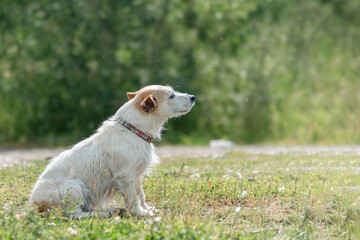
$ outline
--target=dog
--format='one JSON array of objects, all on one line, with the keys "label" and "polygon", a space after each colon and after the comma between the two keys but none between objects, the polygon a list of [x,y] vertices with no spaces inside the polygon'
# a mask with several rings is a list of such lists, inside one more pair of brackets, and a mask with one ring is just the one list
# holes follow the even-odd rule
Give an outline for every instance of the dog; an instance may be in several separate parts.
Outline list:
[{"label": "dog", "polygon": [[106,215],[112,210],[104,210],[105,203],[113,197],[115,192],[124,196],[126,209],[133,214],[142,216],[149,215],[154,215],[154,208],[148,206],[145,201],[145,196],[141,182],[147,170],[158,163],[159,159],[152,143],[153,138],[160,139],[163,127],[169,118],[179,117],[189,112],[195,104],[195,96],[174,91],[170,86],[151,85],[143,88],[136,92],[127,92],[128,101],[118,109],[115,115],[104,121],[93,135],[75,145],[70,149],[63,152],[52,160],[38,179],[31,193],[30,204],[36,206],[39,212],[50,212],[52,207],[59,207],[81,217],[102,213]]}]

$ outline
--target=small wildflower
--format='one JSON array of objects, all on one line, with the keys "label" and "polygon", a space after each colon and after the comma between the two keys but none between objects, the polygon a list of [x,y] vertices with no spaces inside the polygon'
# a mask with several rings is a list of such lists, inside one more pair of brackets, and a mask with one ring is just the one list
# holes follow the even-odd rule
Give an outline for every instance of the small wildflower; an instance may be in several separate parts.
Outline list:
[{"label": "small wildflower", "polygon": [[242,197],[247,195],[248,193],[245,191],[244,190],[241,194]]},{"label": "small wildflower", "polygon": [[236,213],[240,213],[241,209],[241,207],[238,207],[235,209]]},{"label": "small wildflower", "polygon": [[26,215],[26,213],[24,212],[19,212],[21,213],[17,213],[15,216],[16,219],[18,220],[22,219],[20,218]]},{"label": "small wildflower", "polygon": [[69,226],[68,231],[71,235],[77,235],[78,233],[78,231],[71,227],[70,228]]},{"label": "small wildflower", "polygon": [[231,175],[230,174],[226,174],[221,177],[225,179],[230,179],[231,177]]},{"label": "small wildflower", "polygon": [[192,178],[199,178],[200,176],[200,174],[196,173],[197,174],[193,174],[189,177]]},{"label": "small wildflower", "polygon": [[280,192],[281,192],[285,190],[285,187],[284,186],[278,189]]},{"label": "small wildflower", "polygon": [[9,201],[11,202],[8,202],[3,205],[3,209],[6,210],[10,209],[13,204],[13,201]]}]

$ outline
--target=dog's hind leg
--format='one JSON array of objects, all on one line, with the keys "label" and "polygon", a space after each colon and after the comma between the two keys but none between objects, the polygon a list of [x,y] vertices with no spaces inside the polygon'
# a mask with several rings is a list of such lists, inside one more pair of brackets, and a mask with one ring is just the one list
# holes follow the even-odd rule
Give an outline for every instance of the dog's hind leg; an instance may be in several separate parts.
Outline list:
[{"label": "dog's hind leg", "polygon": [[50,208],[58,206],[66,211],[78,205],[82,204],[82,208],[89,210],[90,208],[90,203],[89,192],[87,188],[83,182],[77,179],[57,178],[59,179],[42,179],[37,182],[35,186],[31,195],[30,204],[35,204],[40,212],[46,212],[50,211]]}]

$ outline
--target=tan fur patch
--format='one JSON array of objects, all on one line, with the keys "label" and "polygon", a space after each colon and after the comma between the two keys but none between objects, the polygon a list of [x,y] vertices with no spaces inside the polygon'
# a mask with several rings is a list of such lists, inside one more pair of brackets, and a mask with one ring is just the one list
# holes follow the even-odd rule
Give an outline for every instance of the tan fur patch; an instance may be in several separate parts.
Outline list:
[{"label": "tan fur patch", "polygon": [[142,102],[141,105],[143,108],[145,112],[149,112],[154,110],[156,107],[156,105],[154,97],[151,95],[147,96]]},{"label": "tan fur patch", "polygon": [[167,89],[160,87],[159,88],[153,87],[146,87],[136,92],[136,97],[137,97],[135,105],[138,109],[139,111],[144,113],[148,113],[144,107],[142,103],[150,96],[151,96],[155,104],[154,108],[150,111],[155,113],[155,111],[158,105],[167,100],[169,93]]},{"label": "tan fur patch", "polygon": [[127,95],[128,100],[130,100],[134,98],[136,96],[137,92],[128,92]]},{"label": "tan fur patch", "polygon": [[40,213],[49,212],[51,207],[52,207],[51,203],[48,201],[39,201],[41,202],[36,202],[34,203],[37,207]]}]

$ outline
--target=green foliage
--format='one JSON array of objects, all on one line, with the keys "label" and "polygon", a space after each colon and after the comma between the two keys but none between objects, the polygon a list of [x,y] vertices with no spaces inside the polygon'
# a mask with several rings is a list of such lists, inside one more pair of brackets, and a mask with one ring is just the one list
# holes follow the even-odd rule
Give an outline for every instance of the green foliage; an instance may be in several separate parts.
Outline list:
[{"label": "green foliage", "polygon": [[299,143],[352,143],[360,141],[359,111],[360,93],[359,31],[358,33],[360,2],[353,0],[322,0],[306,1],[262,0],[146,1],[99,1],[71,0],[52,2],[41,0],[23,2],[4,0],[0,3],[0,141],[31,141],[55,143],[63,138],[73,141],[91,133],[102,120],[111,115],[126,101],[126,92],[136,90],[145,85],[154,84],[168,84],[181,91],[187,91],[197,95],[197,105],[189,115],[169,123],[169,132],[164,139],[173,142],[186,142],[188,138],[200,142],[213,138],[226,138],[239,142],[285,141]]},{"label": "green foliage", "polygon": [[[134,216],[121,217],[117,216],[103,219],[93,218],[77,220],[64,217],[59,209],[54,210],[48,217],[43,217],[27,205],[30,191],[48,161],[35,161],[33,166],[10,168],[0,171],[1,184],[0,191],[0,235],[2,239],[146,239],[312,239],[358,239],[360,230],[359,219],[359,208],[360,200],[358,192],[360,179],[353,166],[358,166],[360,162],[358,155],[348,153],[336,154],[311,154],[300,152],[295,154],[282,154],[272,155],[233,153],[217,159],[207,158],[196,158],[186,159],[181,157],[165,159],[143,183],[148,203],[160,210],[155,217],[138,218]],[[115,204],[121,204],[118,198]]]}]

